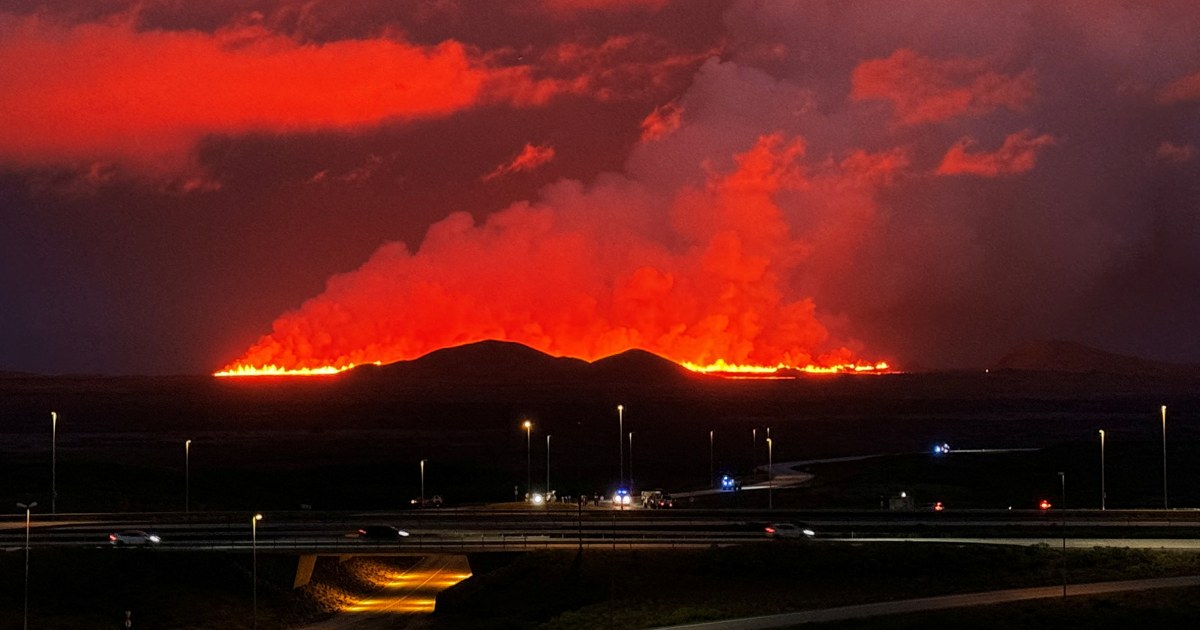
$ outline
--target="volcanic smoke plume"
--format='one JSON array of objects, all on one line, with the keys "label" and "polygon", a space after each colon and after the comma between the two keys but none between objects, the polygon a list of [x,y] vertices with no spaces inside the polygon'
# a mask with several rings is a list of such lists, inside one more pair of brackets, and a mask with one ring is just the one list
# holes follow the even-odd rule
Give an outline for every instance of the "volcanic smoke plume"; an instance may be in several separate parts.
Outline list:
[{"label": "volcanic smoke plume", "polygon": [[812,183],[802,164],[804,141],[775,134],[763,136],[735,158],[731,170],[707,173],[696,183],[665,195],[629,178],[609,175],[588,189],[566,181],[545,190],[541,203],[518,203],[478,224],[466,213],[455,213],[431,228],[416,253],[397,242],[384,245],[359,270],[331,278],[324,293],[277,319],[272,329],[231,366],[275,366],[289,370],[411,359],[439,348],[489,339],[517,341],[551,354],[594,359],[638,347],[680,362],[802,366],[844,364],[853,360],[851,350],[832,342],[810,299],[787,294],[785,282],[806,259],[809,248],[792,234],[776,197],[805,190]]}]

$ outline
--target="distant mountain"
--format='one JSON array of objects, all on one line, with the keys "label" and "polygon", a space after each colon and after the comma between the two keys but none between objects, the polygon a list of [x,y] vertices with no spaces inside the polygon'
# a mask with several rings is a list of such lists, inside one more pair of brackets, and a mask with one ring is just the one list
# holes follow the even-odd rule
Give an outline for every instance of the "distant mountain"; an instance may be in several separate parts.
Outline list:
[{"label": "distant mountain", "polygon": [[588,376],[593,379],[607,381],[619,381],[634,380],[646,382],[669,381],[694,375],[691,371],[676,363],[660,356],[644,350],[634,349],[594,361],[588,367]]},{"label": "distant mountain", "polygon": [[576,358],[554,357],[519,343],[489,340],[434,351],[415,359],[380,366],[366,365],[355,368],[347,375],[353,378],[378,378],[437,384],[532,384],[672,382],[691,373],[678,364],[643,350],[630,350],[590,363]]},{"label": "distant mountain", "polygon": [[519,343],[489,340],[437,350],[412,360],[402,361],[378,367],[364,366],[355,369],[351,373],[374,373],[382,376],[425,381],[452,382],[460,381],[477,382],[511,382],[515,383],[554,382],[583,377],[589,363],[578,359],[551,356]]},{"label": "distant mountain", "polygon": [[1071,373],[1101,373],[1132,376],[1200,375],[1200,366],[1153,361],[1141,358],[1116,354],[1073,342],[1054,340],[1041,340],[1023,343],[1006,354],[992,366],[992,370],[1008,370]]}]

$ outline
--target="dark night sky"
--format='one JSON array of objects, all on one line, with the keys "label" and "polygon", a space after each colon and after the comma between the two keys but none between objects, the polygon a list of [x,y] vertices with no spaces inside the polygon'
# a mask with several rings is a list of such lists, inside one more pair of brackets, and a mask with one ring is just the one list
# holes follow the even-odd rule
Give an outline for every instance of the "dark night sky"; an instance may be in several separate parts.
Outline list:
[{"label": "dark night sky", "polygon": [[866,360],[948,367],[985,365],[1018,341],[1058,337],[1156,359],[1200,363],[1200,38],[1200,6],[1192,2],[812,2],[640,0],[362,1],[0,0],[0,370],[48,373],[205,373],[239,360],[296,367],[409,358],[442,346],[488,338],[519,340],[549,352],[592,358],[639,346],[681,361],[771,364]]}]

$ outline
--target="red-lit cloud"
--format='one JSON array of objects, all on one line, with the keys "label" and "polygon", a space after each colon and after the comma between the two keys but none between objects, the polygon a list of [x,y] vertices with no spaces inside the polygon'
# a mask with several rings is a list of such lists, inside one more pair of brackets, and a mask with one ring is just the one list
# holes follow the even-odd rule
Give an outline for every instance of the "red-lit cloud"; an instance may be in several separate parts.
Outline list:
[{"label": "red-lit cloud", "polygon": [[658,140],[672,133],[679,128],[681,123],[682,109],[677,102],[673,101],[658,107],[641,122],[642,131],[641,140],[646,141]]},{"label": "red-lit cloud", "polygon": [[654,91],[699,58],[695,55],[675,55],[664,43],[641,36],[614,37],[595,46],[573,43],[555,45],[529,63],[502,64],[499,56],[477,52],[452,39],[433,46],[418,46],[390,36],[305,43],[255,24],[233,24],[212,32],[140,30],[131,16],[122,15],[102,23],[61,24],[44,17],[0,17],[0,116],[6,122],[0,130],[0,164],[19,166],[75,165],[87,169],[91,163],[113,163],[146,173],[170,174],[189,169],[197,142],[212,134],[289,133],[329,130],[360,131],[386,122],[443,117],[481,104],[504,103],[520,106],[543,106],[557,95],[572,94],[607,100]]},{"label": "red-lit cloud", "polygon": [[999,108],[1022,112],[1033,97],[1035,88],[1032,71],[1010,76],[991,69],[989,60],[964,57],[937,59],[923,56],[910,49],[898,49],[889,57],[863,61],[853,70],[851,98],[856,101],[883,100],[892,104],[897,122],[906,125],[943,121],[960,116],[977,117]]},{"label": "red-lit cloud", "polygon": [[1176,79],[1160,89],[1157,94],[1157,101],[1163,104],[1172,104],[1184,102],[1190,102],[1200,100],[1200,72],[1196,72]]},{"label": "red-lit cloud", "polygon": [[977,143],[971,138],[960,139],[945,155],[934,173],[941,175],[972,175],[986,177],[1023,173],[1029,171],[1036,165],[1037,155],[1044,148],[1055,144],[1055,139],[1047,133],[1036,137],[1032,130],[1027,129],[1007,136],[1001,147],[993,152],[967,152]]},{"label": "red-lit cloud", "polygon": [[180,168],[200,138],[209,134],[307,131],[332,128],[350,129],[387,120],[443,116],[478,102],[489,75],[460,44],[450,41],[434,47],[420,47],[388,39],[335,42],[308,46],[256,26],[230,27],[212,34],[193,31],[137,31],[129,20],[67,27],[35,17],[19,19],[5,18],[0,25],[0,107],[5,124],[0,130],[0,161],[30,165],[102,159],[151,170]]},{"label": "red-lit cloud", "polygon": [[1168,141],[1162,141],[1155,151],[1155,158],[1164,162],[1179,164],[1189,162],[1195,158],[1197,150],[1195,145],[1190,143],[1178,144]]},{"label": "red-lit cloud", "polygon": [[541,0],[542,5],[553,14],[572,14],[582,12],[595,12],[618,13],[634,11],[656,11],[668,4],[669,0]]},{"label": "red-lit cloud", "polygon": [[482,181],[488,181],[506,175],[514,173],[533,170],[553,159],[555,155],[555,149],[549,145],[535,145],[531,143],[526,143],[521,152],[510,161],[500,165],[482,177]]}]

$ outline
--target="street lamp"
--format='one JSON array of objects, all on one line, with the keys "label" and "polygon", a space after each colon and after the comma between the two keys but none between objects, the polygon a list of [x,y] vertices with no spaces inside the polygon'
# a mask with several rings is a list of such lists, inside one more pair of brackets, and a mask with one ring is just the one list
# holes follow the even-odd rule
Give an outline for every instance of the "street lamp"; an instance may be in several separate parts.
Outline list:
[{"label": "street lamp", "polygon": [[768,508],[773,510],[773,441],[769,436],[766,440],[768,448],[768,479],[769,485],[768,492]]},{"label": "street lamp", "polygon": [[256,552],[256,537],[257,525],[263,518],[262,513],[255,513],[251,520],[252,530],[252,597],[253,605],[252,615],[253,613],[252,623],[253,627],[257,629],[257,575]]},{"label": "street lamp", "polygon": [[1161,406],[1162,428],[1162,445],[1163,477],[1163,510],[1168,509],[1167,473],[1166,450],[1166,416],[1167,406]]},{"label": "street lamp", "polygon": [[28,504],[17,503],[17,507],[25,509],[26,513],[25,538],[25,560],[24,583],[24,602],[23,625],[24,630],[28,628],[28,587],[29,565],[30,537],[30,515],[31,509],[37,506],[37,502],[32,502]]},{"label": "street lamp", "polygon": [[190,445],[193,441],[190,439],[185,440],[185,513],[190,511]]},{"label": "street lamp", "polygon": [[528,420],[525,420],[522,425],[527,434],[527,479],[526,494],[532,499],[531,478],[531,434],[532,422]]},{"label": "street lamp", "polygon": [[756,474],[757,457],[756,448],[757,450],[757,427],[752,428],[752,474]]},{"label": "street lamp", "polygon": [[624,487],[624,466],[623,462],[624,456],[624,442],[623,419],[623,410],[624,408],[622,404],[618,404],[617,407],[619,418],[619,431],[618,435],[619,441],[619,471],[618,488]]},{"label": "street lamp", "polygon": [[425,497],[425,465],[428,460],[426,459],[421,459],[419,463],[420,469],[420,507],[423,508],[426,506]]},{"label": "street lamp", "polygon": [[1065,482],[1065,472],[1061,471],[1057,473],[1060,478],[1061,488],[1061,494],[1060,498],[1063,509],[1066,509]]},{"label": "street lamp", "polygon": [[548,503],[550,496],[550,454],[551,436],[549,433],[546,437],[546,481],[545,494],[546,500]]},{"label": "street lamp", "polygon": [[51,494],[52,510],[52,514],[56,514],[56,499],[57,495],[56,486],[56,438],[57,412],[51,412],[52,420],[52,490]]},{"label": "street lamp", "polygon": [[1106,509],[1105,466],[1105,431],[1101,429],[1099,432],[1100,441],[1101,467],[1101,509],[1102,511]]}]

